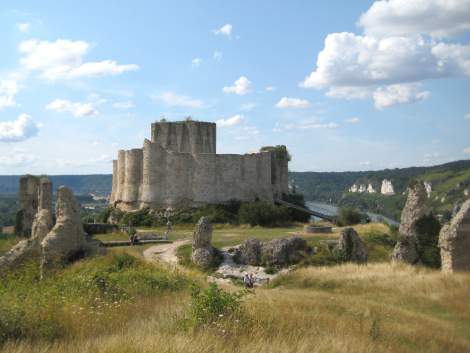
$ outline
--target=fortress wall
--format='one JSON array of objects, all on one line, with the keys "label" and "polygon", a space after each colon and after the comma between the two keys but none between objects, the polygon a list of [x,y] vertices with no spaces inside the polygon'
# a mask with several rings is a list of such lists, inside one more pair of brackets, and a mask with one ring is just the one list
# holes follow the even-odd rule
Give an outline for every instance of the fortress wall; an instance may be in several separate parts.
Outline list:
[{"label": "fortress wall", "polygon": [[216,153],[216,124],[214,123],[190,121],[183,121],[181,122],[157,122],[152,124],[152,141],[157,143],[167,150],[176,152],[197,154],[202,153]]},{"label": "fortress wall", "polygon": [[125,171],[125,166],[126,154],[124,150],[119,150],[118,152],[117,169],[117,182],[116,180],[117,189],[115,195],[115,201],[119,201],[122,200],[124,193]]},{"label": "fortress wall", "polygon": [[244,156],[232,154],[216,155],[216,164],[215,173],[217,190],[216,197],[222,202],[229,201],[230,199],[243,198],[248,196],[244,189],[246,185],[242,174],[243,170],[243,162]]},{"label": "fortress wall", "polygon": [[275,196],[280,198],[284,194],[288,194],[288,160],[285,158],[279,158],[279,155],[275,152],[271,152],[271,168],[273,189]]},{"label": "fortress wall", "polygon": [[132,149],[125,152],[125,163],[124,188],[122,197],[122,201],[129,203],[133,203],[139,201],[139,190],[142,183],[142,176],[143,150],[141,149]]},{"label": "fortress wall", "polygon": [[213,154],[199,154],[194,156],[193,154],[194,162],[192,170],[193,174],[193,185],[192,189],[193,193],[193,200],[195,204],[212,203],[216,202],[218,192],[216,174],[216,161],[217,155]]},{"label": "fortress wall", "polygon": [[110,203],[112,204],[115,202],[117,189],[117,184],[118,164],[117,160],[113,160],[112,163],[113,172],[112,175],[112,189],[110,197]]},{"label": "fortress wall", "polygon": [[272,175],[272,169],[271,167],[272,163],[271,156],[271,152],[260,152],[257,156],[256,172],[257,178],[257,184],[256,188],[257,192],[257,197],[263,200],[269,201],[273,201]]},{"label": "fortress wall", "polygon": [[159,184],[162,180],[164,181],[165,174],[161,172],[165,170],[164,165],[158,155],[159,145],[153,143],[146,139],[145,138],[143,148],[143,168],[142,183],[140,199],[145,205],[150,206],[156,200],[163,190]]},{"label": "fortress wall", "polygon": [[192,203],[193,197],[193,187],[194,159],[193,155],[186,153],[165,152],[166,154],[166,173],[165,202],[167,205],[174,206],[180,204]]}]

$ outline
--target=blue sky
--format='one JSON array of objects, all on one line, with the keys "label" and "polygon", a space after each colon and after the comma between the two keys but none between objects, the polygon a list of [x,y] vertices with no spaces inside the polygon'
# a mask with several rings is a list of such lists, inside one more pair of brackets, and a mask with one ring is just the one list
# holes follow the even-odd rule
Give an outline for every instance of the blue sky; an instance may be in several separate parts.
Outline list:
[{"label": "blue sky", "polygon": [[470,157],[470,0],[427,0],[345,1],[322,2],[306,1],[170,1],[115,1],[112,5],[94,1],[2,1],[0,9],[0,174],[40,173],[55,174],[110,173],[112,160],[120,149],[140,147],[144,138],[150,136],[150,123],[163,117],[169,120],[180,120],[189,115],[198,120],[218,122],[218,153],[242,153],[255,151],[264,145],[285,144],[294,156],[289,169],[296,171],[332,171],[377,169],[435,164]]}]

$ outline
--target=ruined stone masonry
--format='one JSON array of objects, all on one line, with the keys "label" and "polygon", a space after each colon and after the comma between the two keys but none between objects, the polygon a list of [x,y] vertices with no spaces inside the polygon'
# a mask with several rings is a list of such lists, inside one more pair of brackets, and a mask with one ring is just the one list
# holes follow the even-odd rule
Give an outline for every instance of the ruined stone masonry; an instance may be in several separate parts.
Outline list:
[{"label": "ruined stone masonry", "polygon": [[113,178],[110,204],[124,211],[133,211],[144,207],[195,206],[211,203],[224,203],[234,199],[242,201],[252,201],[259,199],[272,202],[276,198],[280,198],[283,193],[288,193],[288,161],[286,156],[281,156],[277,151],[268,151],[241,155],[233,154],[216,154],[216,123],[189,121],[179,122],[157,122],[152,124],[151,140],[145,140],[142,149],[119,150],[117,160],[113,161]]},{"label": "ruined stone masonry", "polygon": [[401,220],[399,230],[399,234],[400,238],[396,245],[392,255],[392,260],[398,262],[404,262],[414,264],[419,261],[419,257],[417,249],[417,231],[416,227],[419,220],[428,213],[429,210],[425,207],[427,196],[424,185],[420,182],[416,182],[414,186],[409,188],[408,193],[407,200],[401,215]]},{"label": "ruined stone masonry", "polygon": [[192,256],[191,258],[194,264],[201,267],[206,268],[210,267],[213,264],[215,255],[214,250],[211,244],[212,238],[212,225],[206,217],[201,217],[197,224],[193,235],[192,250]]},{"label": "ruined stone masonry", "polygon": [[462,206],[460,210],[451,221],[449,225],[444,226],[441,230],[439,237],[439,244],[441,255],[442,271],[446,272],[465,271],[470,271],[470,198]]},{"label": "ruined stone masonry", "polygon": [[30,238],[21,241],[17,244],[8,252],[4,256],[0,257],[0,272],[9,269],[14,269],[26,261],[31,260],[40,255],[41,251],[40,243],[51,229],[53,225],[52,210],[52,183],[48,178],[44,177],[40,178],[28,175],[20,178],[20,195],[19,195],[21,210],[18,216],[19,218],[17,223],[22,235]]}]

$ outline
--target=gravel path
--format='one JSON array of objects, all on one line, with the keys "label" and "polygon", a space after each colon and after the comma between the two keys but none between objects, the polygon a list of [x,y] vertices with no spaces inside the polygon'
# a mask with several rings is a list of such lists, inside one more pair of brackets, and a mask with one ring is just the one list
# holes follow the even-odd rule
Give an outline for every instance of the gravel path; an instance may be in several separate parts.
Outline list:
[{"label": "gravel path", "polygon": [[159,262],[164,262],[172,264],[177,264],[178,260],[176,253],[177,248],[183,245],[188,244],[192,241],[189,239],[185,239],[183,240],[178,240],[174,242],[169,244],[165,244],[157,245],[150,247],[143,252],[143,256],[147,261],[152,262],[158,261]]}]

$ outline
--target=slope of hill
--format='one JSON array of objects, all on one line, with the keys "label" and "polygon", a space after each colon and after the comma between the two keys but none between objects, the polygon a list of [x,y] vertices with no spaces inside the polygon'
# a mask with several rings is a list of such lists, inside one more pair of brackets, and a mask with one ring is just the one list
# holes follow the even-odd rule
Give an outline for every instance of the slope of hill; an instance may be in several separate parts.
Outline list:
[{"label": "slope of hill", "polygon": [[[460,203],[470,196],[470,160],[463,160],[430,167],[416,167],[396,169],[387,169],[379,171],[343,172],[290,172],[289,176],[291,184],[295,186],[297,190],[305,195],[306,200],[313,200],[333,203],[339,205],[344,205],[356,207],[366,211],[382,214],[394,219],[398,219],[405,200],[404,193],[410,181],[414,179],[430,182],[432,186],[430,202],[435,211],[445,215],[451,212],[455,203]],[[355,193],[348,192],[349,187],[354,184],[372,184],[376,190],[380,190],[380,186],[383,179],[391,179],[396,195],[392,196],[387,196],[379,194]]]},{"label": "slope of hill", "polygon": [[[95,175],[55,175],[49,176],[53,184],[55,191],[60,185],[65,185],[69,187],[77,194],[83,195],[85,194],[94,193],[100,195],[108,195],[111,191],[112,175],[106,174],[97,174]],[[20,176],[16,175],[11,175],[7,176],[0,176],[0,194],[16,194],[18,191],[19,180]]]}]

